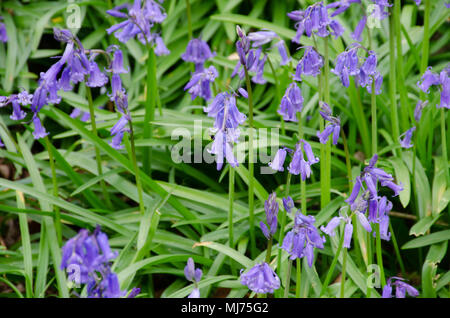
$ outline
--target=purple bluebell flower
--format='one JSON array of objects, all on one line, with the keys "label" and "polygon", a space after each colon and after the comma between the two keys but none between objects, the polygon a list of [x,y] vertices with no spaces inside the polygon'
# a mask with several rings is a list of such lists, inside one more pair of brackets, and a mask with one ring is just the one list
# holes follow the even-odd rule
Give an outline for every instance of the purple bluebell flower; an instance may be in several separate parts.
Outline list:
[{"label": "purple bluebell flower", "polygon": [[299,44],[301,36],[305,33],[308,38],[315,34],[320,37],[325,37],[330,34],[329,30],[331,29],[331,33],[335,36],[340,36],[343,32],[343,27],[336,21],[331,19],[328,15],[328,8],[332,8],[329,6],[325,6],[322,2],[318,2],[308,7],[304,11],[298,10],[291,12],[287,14],[289,18],[295,21],[296,34],[292,41],[295,43]]},{"label": "purple bluebell flower", "polygon": [[276,33],[272,31],[267,30],[263,30],[263,31],[252,32],[247,35],[248,41],[249,39],[252,43],[252,47],[259,47],[265,44],[270,42],[277,37],[278,37]]},{"label": "purple bluebell flower", "polygon": [[24,119],[26,117],[26,113],[21,109],[19,102],[17,99],[16,99],[11,102],[13,107],[13,112],[11,116],[9,117],[13,120],[17,120],[16,121]]},{"label": "purple bluebell flower", "polygon": [[391,277],[387,280],[387,284],[386,284],[383,289],[382,298],[392,298],[393,287],[394,285],[396,289],[395,298],[405,298],[406,294],[406,293],[412,297],[417,297],[419,294],[418,290],[410,285],[404,282],[404,279],[400,277]]},{"label": "purple bluebell flower", "polygon": [[286,148],[279,148],[275,156],[271,162],[270,161],[269,165],[273,170],[280,171],[280,172],[284,171],[284,163],[286,158],[286,154],[287,154]]},{"label": "purple bluebell flower", "polygon": [[0,147],[4,147],[5,146],[3,142],[2,143],[1,135],[0,138]]},{"label": "purple bluebell flower", "polygon": [[242,97],[243,97],[247,99],[248,99],[248,93],[245,89],[241,87],[241,88],[238,89],[238,91]]},{"label": "purple bluebell flower", "polygon": [[33,133],[34,139],[38,139],[43,138],[49,134],[42,125],[42,124],[38,116],[36,115],[34,115],[33,120],[34,127],[34,131]]},{"label": "purple bluebell flower", "polygon": [[421,79],[421,80],[417,82],[417,86],[424,92],[428,94],[430,92],[429,89],[431,86],[440,84],[440,81],[439,76],[431,71],[432,67],[428,67]]},{"label": "purple bluebell flower", "polygon": [[304,216],[301,212],[297,212],[294,222],[294,228],[286,234],[281,247],[290,254],[290,259],[303,258],[305,255],[309,266],[311,268],[314,260],[314,248],[323,249],[324,238],[321,237],[317,229],[314,225],[315,219],[313,216]]},{"label": "purple bluebell flower", "polygon": [[318,130],[317,135],[319,139],[322,144],[326,144],[330,135],[333,134],[333,144],[335,145],[337,144],[340,132],[340,119],[332,116],[330,107],[326,103],[322,102],[321,103],[321,109],[320,113],[324,120],[328,121],[330,124],[326,126],[326,127],[322,133],[321,134]]},{"label": "purple bluebell flower", "polygon": [[405,132],[399,136],[399,140],[401,147],[407,149],[413,147],[411,141],[414,130],[415,132],[416,127],[412,127]]},{"label": "purple bluebell flower", "polygon": [[188,91],[191,95],[192,100],[199,96],[203,98],[208,102],[211,98],[211,90],[210,85],[215,79],[218,75],[218,73],[214,66],[210,66],[210,67],[203,71],[194,73],[191,79],[183,89]]},{"label": "purple bluebell flower", "polygon": [[418,7],[421,3],[421,0],[415,0],[415,3]]},{"label": "purple bluebell flower", "polygon": [[243,124],[246,119],[245,115],[239,111],[236,105],[236,100],[235,96],[225,92],[218,94],[212,102],[206,107],[204,107],[204,111],[206,112],[208,117],[215,118],[215,122],[214,127],[217,129],[222,130],[226,128],[238,128],[239,125]]},{"label": "purple bluebell flower", "polygon": [[361,3],[361,0],[341,0],[334,2],[327,5],[327,9],[337,8],[330,16],[330,17],[334,17],[346,11],[350,6],[350,4],[355,3]]},{"label": "purple bluebell flower", "polygon": [[124,68],[123,61],[123,54],[121,50],[116,46],[112,46],[108,49],[109,51],[114,50],[113,58],[112,59],[110,68],[107,70],[115,74],[128,73],[129,71]]},{"label": "purple bluebell flower", "polygon": [[422,114],[422,110],[428,105],[428,101],[423,101],[419,100],[416,105],[414,112],[414,117],[417,123],[418,122],[419,122],[421,118]]},{"label": "purple bluebell flower", "polygon": [[198,268],[196,270],[195,265],[195,264],[192,258],[189,258],[187,262],[187,264],[184,269],[184,273],[187,280],[193,282],[200,282],[202,275],[202,270]]},{"label": "purple bluebell flower", "polygon": [[276,193],[274,192],[269,195],[269,199],[265,201],[264,206],[266,217],[267,226],[262,220],[260,223],[260,227],[265,237],[269,240],[273,237],[277,229],[277,217],[279,208],[279,204],[276,200]]},{"label": "purple bluebell flower", "polygon": [[276,274],[272,269],[267,263],[264,262],[256,265],[244,274],[242,269],[240,279],[241,283],[246,286],[251,290],[256,293],[262,294],[273,293],[275,290],[280,288],[280,280]]},{"label": "purple bluebell flower", "polygon": [[187,46],[186,50],[181,56],[182,59],[187,62],[191,62],[197,64],[203,64],[209,59],[213,58],[215,55],[215,53],[212,53],[209,46],[208,46],[207,42],[200,39],[195,38],[190,40]]},{"label": "purple bluebell flower", "polygon": [[24,90],[18,94],[17,95],[18,102],[23,106],[30,105],[32,102],[33,95],[28,93],[26,90]]},{"label": "purple bluebell flower", "polygon": [[300,88],[298,86],[294,81],[286,90],[281,102],[280,108],[277,112],[282,116],[285,121],[289,121],[298,122],[297,113],[302,111],[303,105],[303,99]]},{"label": "purple bluebell flower", "polygon": [[123,149],[124,147],[122,144],[122,142],[124,134],[125,131],[123,130],[121,131],[120,131],[114,135],[110,143],[109,143],[111,147],[117,150]]},{"label": "purple bluebell flower", "polygon": [[157,35],[156,34],[155,41],[155,54],[158,56],[170,55],[170,51],[166,46],[161,36]]},{"label": "purple bluebell flower", "polygon": [[90,67],[88,81],[87,79],[86,85],[90,87],[102,87],[106,85],[108,81],[108,77],[102,72],[100,70],[97,64],[94,60],[90,62]]},{"label": "purple bluebell flower", "polygon": [[[288,168],[289,172],[294,175],[298,175],[300,174],[303,181],[310,177],[311,173],[311,165],[315,164],[315,163],[319,162],[319,158],[315,157],[313,153],[310,145],[306,141],[302,139],[297,143],[295,151],[291,162]],[[304,151],[308,160],[305,160],[304,156],[303,151]]]},{"label": "purple bluebell flower", "polygon": [[367,17],[368,16],[364,15],[363,16],[358,23],[356,27],[354,32],[352,33],[351,34],[352,39],[358,42],[361,42],[362,40],[362,33],[365,27],[367,21]]},{"label": "purple bluebell flower", "polygon": [[320,70],[323,65],[323,59],[321,55],[317,53],[317,51],[311,46],[305,48],[305,52],[303,56],[300,60],[296,68],[295,77],[294,75],[294,80],[298,81],[302,81],[301,76],[303,75],[312,76],[316,76],[320,74]]},{"label": "purple bluebell flower", "polygon": [[287,213],[291,213],[291,212],[295,207],[294,202],[292,198],[293,197],[287,196],[289,197],[285,198],[282,199],[284,208]]},{"label": "purple bluebell flower", "polygon": [[[0,40],[1,42],[6,43],[8,41],[8,37],[6,27],[4,23],[0,23]],[[3,17],[0,16],[0,20],[3,20]]]},{"label": "purple bluebell flower", "polygon": [[292,59],[290,56],[288,56],[286,45],[284,41],[282,40],[281,40],[276,43],[277,50],[278,49],[281,58],[281,62],[280,65],[283,66],[289,64]]},{"label": "purple bluebell flower", "polygon": [[437,108],[443,108],[450,109],[450,64],[449,64],[446,69],[442,70],[440,74],[441,93],[440,98],[440,104],[437,105]]},{"label": "purple bluebell flower", "polygon": [[238,165],[237,159],[234,157],[232,145],[233,141],[227,132],[234,129],[230,128],[225,132],[222,130],[218,130],[214,136],[214,141],[210,150],[208,150],[210,153],[216,155],[217,170],[222,170],[223,165],[225,158],[231,167],[237,167]]}]

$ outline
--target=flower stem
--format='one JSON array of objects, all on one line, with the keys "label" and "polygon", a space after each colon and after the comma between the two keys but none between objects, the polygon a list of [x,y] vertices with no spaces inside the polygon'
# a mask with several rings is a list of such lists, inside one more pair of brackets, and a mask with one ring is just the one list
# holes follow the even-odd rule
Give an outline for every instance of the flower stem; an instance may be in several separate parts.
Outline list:
[{"label": "flower stem", "polygon": [[249,114],[248,118],[249,120],[249,157],[248,168],[249,173],[248,184],[248,198],[249,212],[250,234],[250,239],[251,253],[252,257],[256,257],[256,243],[255,239],[254,216],[254,164],[253,141],[253,101],[252,90],[250,81],[250,77],[247,69],[245,65],[244,66],[246,80],[246,84],[248,96]]},{"label": "flower stem", "polygon": [[346,248],[344,248],[343,255],[342,272],[341,277],[341,281],[340,298],[344,298],[345,294],[345,284],[346,272],[346,268],[347,256],[348,252]]},{"label": "flower stem", "polygon": [[[228,228],[229,232],[229,243],[230,249],[234,247],[233,226],[233,207],[234,201],[235,179],[235,172],[234,170],[230,165],[229,170],[229,209],[228,218],[229,224]],[[234,263],[232,258],[230,258],[232,272],[234,272],[234,267],[233,265]]]},{"label": "flower stem", "polygon": [[293,260],[291,259],[289,259],[288,267],[286,275],[285,287],[284,294],[284,298],[288,298],[289,296],[290,283],[292,267]]},{"label": "flower stem", "polygon": [[[98,134],[96,126],[94,106],[93,103],[92,92],[90,87],[86,85],[86,93],[88,100],[89,109],[91,126],[92,126],[92,132],[97,138]],[[100,179],[100,183],[102,190],[103,195],[107,205],[110,208],[112,208],[112,204],[110,200],[109,193],[108,193],[104,179]],[[97,169],[98,175],[100,176],[103,174],[102,170],[102,166],[100,152],[99,148],[95,145],[94,146],[96,155]]]},{"label": "flower stem", "polygon": [[389,221],[389,226],[391,234],[392,240],[394,247],[395,252],[397,257],[403,277],[405,277],[406,273],[405,269],[401,256],[399,248],[397,242],[395,234],[392,226],[390,222]]},{"label": "flower stem", "polygon": [[[367,238],[367,255],[368,263],[366,264],[372,264],[372,243],[371,234],[369,231],[366,236]],[[366,297],[369,298],[370,298],[372,288],[371,288],[368,283],[367,288]]]},{"label": "flower stem", "polygon": [[[54,158],[50,142],[48,135],[45,138],[46,145],[49,157],[49,161],[51,169],[52,176],[53,190],[53,196],[57,197],[59,196],[58,185],[55,166]],[[62,227],[61,222],[60,209],[58,206],[54,205],[54,220],[56,233],[59,245],[61,246],[62,242]]]},{"label": "flower stem", "polygon": [[[153,136],[153,124],[155,113],[156,99],[158,95],[157,89],[156,68],[156,59],[153,47],[149,44],[147,44],[148,54],[147,65],[146,96],[144,122],[143,139],[151,139]],[[143,169],[151,178],[151,169],[152,147],[147,147],[149,148],[144,148],[143,161]]]},{"label": "flower stem", "polygon": [[448,152],[447,147],[446,126],[446,116],[445,109],[443,106],[441,109],[441,134],[442,152],[444,163],[444,171],[446,171],[447,183],[448,184],[450,184],[449,170],[448,167]]},{"label": "flower stem", "polygon": [[266,254],[265,261],[268,265],[270,263],[272,247],[273,243],[273,240],[271,236],[269,240],[268,239],[268,244]]},{"label": "flower stem", "polygon": [[296,270],[297,268],[296,277],[296,298],[300,298],[301,280],[301,259],[297,258],[296,261]]},{"label": "flower stem", "polygon": [[372,155],[375,155],[377,152],[377,116],[375,88],[375,80],[373,79],[372,83],[371,104],[371,108],[372,128]]},{"label": "flower stem", "polygon": [[[281,258],[282,250],[281,246],[284,238],[284,231],[286,224],[287,212],[283,209],[281,220],[279,236],[278,243],[278,247],[277,266],[278,274],[280,277],[281,271]],[[292,174],[288,173],[287,177],[285,195],[286,199],[289,196],[290,186]],[[279,295],[281,296],[281,292]]]},{"label": "flower stem", "polygon": [[340,254],[343,246],[344,239],[344,235],[343,231],[342,231],[337,251],[336,252],[331,264],[321,290],[320,296],[324,295],[330,282],[332,276]]},{"label": "flower stem", "polygon": [[[323,184],[321,194],[321,206],[322,210],[330,201],[331,195],[330,187],[331,189],[331,140],[328,140],[325,146],[325,160],[324,165],[323,176],[321,176],[321,183]],[[330,72],[329,67],[329,56],[328,37],[324,37],[324,60],[323,95],[322,97],[325,103],[327,103],[332,110],[332,106],[330,103],[329,75]]]},{"label": "flower stem", "polygon": [[[396,93],[396,76],[395,53],[395,21],[392,15],[389,18],[389,91],[391,111],[392,136],[394,141],[397,141],[399,137],[399,126],[397,106]],[[396,156],[400,155],[401,157],[402,152],[394,148],[394,153]]]},{"label": "flower stem", "polygon": [[376,244],[377,262],[380,269],[380,275],[382,286],[381,285],[382,289],[386,284],[386,281],[384,271],[382,256],[381,244],[380,229],[380,225],[378,222],[376,225]]},{"label": "flower stem", "polygon": [[131,120],[129,120],[130,131],[131,157],[133,164],[133,165],[135,172],[135,177],[136,185],[138,192],[139,207],[141,216],[145,214],[145,207],[143,199],[143,195],[142,184],[140,179],[140,175],[136,157],[135,140],[133,125]]}]

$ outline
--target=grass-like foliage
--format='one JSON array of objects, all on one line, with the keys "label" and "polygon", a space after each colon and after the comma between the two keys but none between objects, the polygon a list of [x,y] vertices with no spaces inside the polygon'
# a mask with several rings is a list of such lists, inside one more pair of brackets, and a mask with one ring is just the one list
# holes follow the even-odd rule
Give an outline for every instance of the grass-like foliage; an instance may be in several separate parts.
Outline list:
[{"label": "grass-like foliage", "polygon": [[0,1],[0,297],[191,298],[225,297],[326,298],[450,297],[448,245],[450,238],[450,137],[450,86],[449,39],[450,3],[446,0],[345,0],[339,1],[285,0],[189,0],[27,1]]}]

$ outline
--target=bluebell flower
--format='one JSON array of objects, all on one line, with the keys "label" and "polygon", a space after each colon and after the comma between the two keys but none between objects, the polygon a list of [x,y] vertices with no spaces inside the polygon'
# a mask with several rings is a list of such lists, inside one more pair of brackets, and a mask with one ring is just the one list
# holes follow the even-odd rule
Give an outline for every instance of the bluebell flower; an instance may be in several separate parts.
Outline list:
[{"label": "bluebell flower", "polygon": [[287,14],[289,18],[295,21],[296,34],[292,41],[295,43],[300,44],[300,38],[304,33],[308,38],[315,34],[320,37],[325,37],[329,35],[331,30],[334,36],[340,36],[343,32],[343,27],[335,20],[330,19],[328,15],[328,6],[325,6],[322,1],[314,4],[308,7],[303,11],[298,9]]},{"label": "bluebell flower", "polygon": [[244,123],[246,119],[245,115],[239,111],[236,105],[236,100],[235,96],[228,93],[229,92],[224,92],[218,94],[211,103],[206,107],[204,107],[204,111],[206,112],[208,117],[216,118],[215,119],[214,127],[217,129],[222,130],[226,128],[232,128],[236,129],[240,125]]},{"label": "bluebell flower", "polygon": [[423,92],[428,94],[430,92],[429,89],[431,86],[440,84],[440,80],[439,76],[431,71],[432,67],[428,67],[424,74],[423,75],[420,81],[417,82],[417,85]]},{"label": "bluebell flower", "polygon": [[218,75],[218,73],[214,66],[210,66],[210,67],[203,71],[194,73],[191,79],[183,89],[188,91],[191,95],[192,100],[198,97],[201,97],[207,101],[211,100],[211,91],[210,84],[214,82],[215,79]]},{"label": "bluebell flower", "polygon": [[228,131],[234,129],[228,129],[226,132],[222,130],[218,130],[214,136],[214,140],[211,149],[207,151],[216,156],[217,170],[221,170],[225,161],[225,159],[229,163],[231,167],[237,167],[238,165],[237,159],[234,157],[232,144],[234,136],[230,137],[227,133]]},{"label": "bluebell flower", "polygon": [[[6,43],[8,41],[8,37],[6,28],[5,24],[0,22],[0,41],[4,43]],[[3,17],[0,16],[0,20],[3,20]]]},{"label": "bluebell flower", "polygon": [[252,47],[259,47],[265,44],[270,42],[274,39],[278,37],[276,33],[272,31],[266,30],[261,30],[263,31],[252,32],[247,35],[248,41],[249,39],[252,43]]},{"label": "bluebell flower", "polygon": [[282,199],[283,205],[284,208],[287,213],[291,213],[291,212],[295,207],[294,202],[292,198],[293,197],[287,196],[289,197],[285,198]]},{"label": "bluebell flower", "polygon": [[271,162],[270,161],[269,165],[273,170],[280,171],[284,171],[284,164],[286,157],[287,152],[286,148],[279,148],[275,156]]},{"label": "bluebell flower", "polygon": [[[163,48],[162,40],[159,36],[155,36],[151,31],[152,27],[163,22],[167,16],[162,6],[153,0],[144,0],[143,6],[141,6],[141,0],[135,0],[133,4],[123,4],[105,12],[116,18],[125,18],[126,20],[114,25],[107,29],[107,33],[109,34],[113,33],[120,42],[125,43],[135,37],[144,44],[148,43],[159,47],[154,52],[158,51],[158,54],[165,54],[169,51]],[[123,12],[122,10],[127,10],[128,14]]]},{"label": "bluebell flower", "polygon": [[280,55],[281,59],[281,63],[279,64],[282,66],[289,64],[292,60],[293,59],[289,56],[288,55],[286,45],[284,41],[282,40],[281,40],[276,43],[276,46]]},{"label": "bluebell flower", "polygon": [[292,82],[286,90],[284,95],[281,101],[280,108],[277,112],[282,116],[285,121],[289,121],[298,122],[297,113],[301,112],[303,107],[303,99],[300,88],[298,86],[295,82]]},{"label": "bluebell flower", "polygon": [[417,297],[419,294],[418,290],[410,285],[404,282],[404,279],[400,277],[397,277],[393,276],[395,277],[391,277],[387,280],[387,284],[386,284],[383,289],[382,298],[392,298],[393,286],[395,286],[396,290],[395,294],[395,298],[405,298],[406,294],[406,293],[412,297]]},{"label": "bluebell flower", "polygon": [[317,135],[319,139],[321,144],[326,144],[330,135],[333,134],[333,144],[335,145],[337,144],[340,132],[340,119],[332,116],[331,110],[327,103],[321,102],[321,109],[320,113],[324,120],[329,122],[329,125],[327,125],[322,133],[321,134],[318,130]]},{"label": "bluebell flower", "polygon": [[204,41],[198,38],[193,38],[195,39],[190,40],[186,48],[186,50],[181,56],[182,59],[187,62],[191,62],[197,64],[202,64],[215,56],[215,53],[212,53],[210,48],[206,41]]},{"label": "bluebell flower", "polygon": [[43,138],[49,134],[42,125],[42,124],[38,116],[36,115],[34,115],[33,120],[34,127],[34,131],[33,133],[34,139],[38,139]]},{"label": "bluebell flower", "polygon": [[358,23],[353,33],[351,33],[351,38],[356,41],[359,42],[363,41],[362,40],[362,33],[365,27],[367,21],[367,17],[368,16],[364,15],[363,16]]},{"label": "bluebell flower", "polygon": [[192,258],[188,258],[187,264],[184,269],[184,272],[186,279],[194,284],[194,288],[193,290],[188,297],[189,298],[200,298],[200,292],[198,287],[198,283],[200,282],[202,275],[202,270],[199,268],[195,269],[195,264]]},{"label": "bluebell flower", "polygon": [[280,288],[280,280],[276,274],[273,270],[267,263],[264,262],[256,265],[244,274],[242,269],[240,279],[241,283],[246,286],[251,290],[256,293],[261,294],[273,293],[275,290]]},{"label": "bluebell flower", "polygon": [[166,46],[161,36],[157,35],[154,38],[155,46],[155,54],[158,56],[170,55],[170,51]]},{"label": "bluebell flower", "polygon": [[[315,164],[315,163],[319,162],[319,158],[314,156],[311,146],[306,141],[302,139],[297,143],[296,148],[291,162],[288,168],[289,172],[294,175],[298,175],[300,174],[303,181],[310,177],[311,173],[311,165]],[[303,151],[305,152],[307,160],[306,161],[304,157]]]},{"label": "bluebell flower", "polygon": [[416,127],[412,127],[405,132],[399,136],[399,140],[401,147],[407,149],[413,147],[411,141],[414,130],[415,132]]},{"label": "bluebell flower", "polygon": [[340,0],[335,2],[334,2],[327,5],[327,9],[332,9],[337,8],[330,16],[330,17],[334,17],[346,11],[350,6],[350,4],[355,3],[361,3],[361,0]]},{"label": "bluebell flower", "polygon": [[108,48],[107,52],[109,52],[114,51],[113,58],[112,57],[110,68],[108,68],[108,71],[113,73],[114,74],[118,74],[127,73],[130,71],[126,69],[125,70],[123,63],[123,55],[122,51],[117,47],[119,46],[112,46]]},{"label": "bluebell flower", "polygon": [[436,106],[438,107],[436,108],[443,108],[450,109],[450,64],[449,64],[446,69],[442,70],[440,74],[441,93],[440,98],[440,104]]},{"label": "bluebell flower", "polygon": [[301,75],[314,76],[320,75],[320,70],[324,64],[322,56],[311,46],[307,46],[304,53],[303,57],[299,61],[297,65],[294,80],[298,81],[302,81]]},{"label": "bluebell flower", "polygon": [[279,208],[279,204],[276,200],[276,193],[274,192],[269,195],[269,199],[265,201],[264,206],[266,217],[267,226],[262,220],[260,223],[260,227],[265,237],[269,240],[273,237],[276,232],[277,228],[277,217]]},{"label": "bluebell flower", "polygon": [[290,254],[290,259],[306,257],[309,267],[312,267],[314,260],[314,248],[323,249],[325,239],[321,237],[317,229],[314,225],[315,219],[313,216],[304,216],[301,212],[297,212],[294,221],[294,228],[286,234],[281,247]]}]

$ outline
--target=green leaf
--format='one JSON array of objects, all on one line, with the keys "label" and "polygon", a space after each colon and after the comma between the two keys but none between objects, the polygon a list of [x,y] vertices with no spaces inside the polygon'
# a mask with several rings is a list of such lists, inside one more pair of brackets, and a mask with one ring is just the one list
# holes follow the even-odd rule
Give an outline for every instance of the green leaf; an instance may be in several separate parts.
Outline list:
[{"label": "green leaf", "polygon": [[228,256],[234,260],[241,264],[245,267],[248,268],[252,267],[254,262],[239,252],[229,247],[219,243],[213,242],[203,242],[195,244],[195,248],[200,246],[205,247],[216,250]]},{"label": "green leaf", "polygon": [[410,230],[409,235],[420,236],[425,234],[430,228],[439,218],[440,217],[439,215],[435,217],[431,216],[428,216],[418,221]]},{"label": "green leaf", "polygon": [[395,174],[396,179],[398,184],[402,183],[403,189],[399,195],[400,201],[405,208],[409,204],[411,192],[411,188],[410,175],[408,169],[405,164],[401,159],[396,157],[389,158],[389,160],[394,168]]},{"label": "green leaf", "polygon": [[433,233],[428,235],[413,239],[402,246],[402,249],[408,249],[417,248],[430,245],[444,241],[446,241],[450,240],[450,230],[443,230],[445,231],[441,231]]}]

